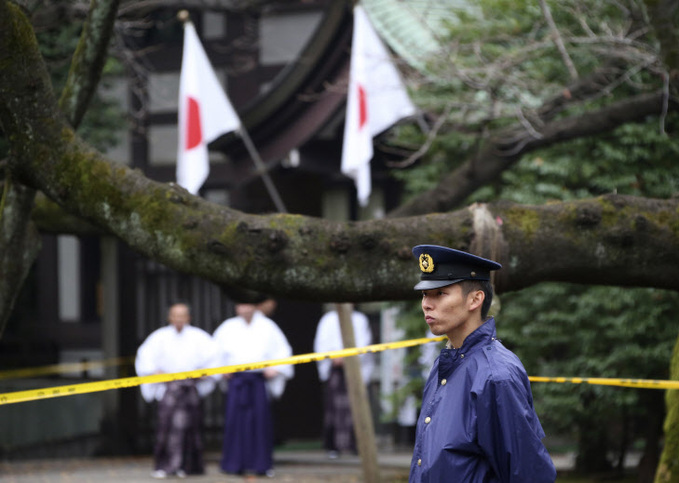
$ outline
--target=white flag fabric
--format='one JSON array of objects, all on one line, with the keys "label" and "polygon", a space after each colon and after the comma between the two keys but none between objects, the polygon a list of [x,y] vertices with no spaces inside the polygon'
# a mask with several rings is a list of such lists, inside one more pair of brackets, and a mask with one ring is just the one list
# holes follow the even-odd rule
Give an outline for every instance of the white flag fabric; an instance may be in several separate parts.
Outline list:
[{"label": "white flag fabric", "polygon": [[371,189],[370,161],[373,156],[373,138],[401,119],[416,114],[416,109],[408,95],[397,70],[391,61],[389,53],[372,26],[366,13],[361,6],[355,6],[354,11],[354,23],[346,115],[341,165],[341,172],[355,180],[358,200],[361,206],[367,205]]},{"label": "white flag fabric", "polygon": [[228,99],[210,63],[192,23],[186,21],[184,29],[184,38],[182,64],[180,78],[178,112],[179,132],[177,166],[176,174],[177,183],[196,195],[209,174],[209,162],[207,144],[223,134],[239,129],[241,125],[238,115]]}]

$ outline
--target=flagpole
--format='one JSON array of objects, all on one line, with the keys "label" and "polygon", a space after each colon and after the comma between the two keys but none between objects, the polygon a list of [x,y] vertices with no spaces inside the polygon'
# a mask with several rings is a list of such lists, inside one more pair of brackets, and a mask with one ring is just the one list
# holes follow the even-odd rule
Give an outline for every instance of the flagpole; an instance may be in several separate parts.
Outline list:
[{"label": "flagpole", "polygon": [[265,165],[255,146],[245,128],[241,124],[241,127],[238,131],[249,153],[252,158],[258,173],[261,175],[269,194],[280,213],[288,213],[279,194],[269,175]]}]

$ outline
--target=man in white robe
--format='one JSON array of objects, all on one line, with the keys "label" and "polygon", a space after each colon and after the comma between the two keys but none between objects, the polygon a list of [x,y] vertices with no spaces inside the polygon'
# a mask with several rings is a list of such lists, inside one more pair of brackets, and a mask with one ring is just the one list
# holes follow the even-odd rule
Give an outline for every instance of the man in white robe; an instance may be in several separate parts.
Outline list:
[{"label": "man in white robe", "polygon": [[[345,378],[342,358],[317,360],[317,367],[320,379],[323,384],[324,406],[323,431],[323,446],[328,452],[328,457],[335,458],[342,452],[356,453],[355,435],[353,429],[353,422]],[[339,320],[338,311],[332,310],[323,315],[318,324],[317,330],[314,341],[314,352],[334,351],[344,349]],[[353,310],[351,315],[356,347],[362,347],[372,344],[372,335],[367,316],[359,311]],[[368,385],[374,366],[373,354],[361,354],[360,359],[363,382]]]},{"label": "man in white robe", "polygon": [[[294,376],[294,368],[290,365],[280,365],[263,369],[224,375],[227,385],[225,404],[225,421],[223,447],[220,467],[224,473],[241,474],[248,472],[269,476],[273,474],[273,420],[270,404],[272,398],[279,398],[283,393],[287,380]],[[267,317],[253,304],[236,304],[236,316],[224,321],[215,331],[213,337],[221,353],[220,366],[235,365],[291,357],[292,350],[285,336],[275,322]]]},{"label": "man in white robe", "polygon": [[[142,395],[147,402],[158,401],[158,419],[154,452],[154,471],[151,475],[158,479],[173,475],[182,477],[188,474],[200,474],[204,473],[202,430],[202,399],[213,390],[215,383],[213,378],[204,378],[140,385]],[[209,333],[197,327],[190,325],[191,318],[189,305],[183,303],[175,303],[168,308],[168,325],[152,332],[138,349],[135,364],[136,373],[140,376],[196,370],[216,366],[218,362],[217,348]]]}]

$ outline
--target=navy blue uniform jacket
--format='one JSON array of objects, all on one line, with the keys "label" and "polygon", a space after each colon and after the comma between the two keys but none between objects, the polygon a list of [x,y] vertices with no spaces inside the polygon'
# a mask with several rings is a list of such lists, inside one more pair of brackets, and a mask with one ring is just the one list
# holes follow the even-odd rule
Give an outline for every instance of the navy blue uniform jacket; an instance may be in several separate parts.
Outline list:
[{"label": "navy blue uniform jacket", "polygon": [[555,467],[542,442],[544,432],[534,409],[530,384],[525,370],[517,356],[504,347],[496,337],[495,321],[491,318],[467,337],[460,349],[443,349],[433,366],[424,390],[423,403],[416,430],[416,439],[410,473],[410,482],[462,482],[466,483],[513,482],[554,482],[556,478]]}]

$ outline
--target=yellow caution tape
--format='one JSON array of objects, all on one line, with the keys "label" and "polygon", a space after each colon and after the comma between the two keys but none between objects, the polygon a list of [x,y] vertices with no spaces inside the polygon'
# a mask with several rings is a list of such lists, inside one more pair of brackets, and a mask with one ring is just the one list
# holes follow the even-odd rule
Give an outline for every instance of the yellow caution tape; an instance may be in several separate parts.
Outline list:
[{"label": "yellow caution tape", "polygon": [[320,353],[312,353],[281,359],[189,371],[173,373],[131,377],[47,388],[22,391],[0,394],[0,405],[10,404],[45,399],[117,389],[133,387],[148,383],[158,383],[211,376],[266,368],[271,366],[300,364],[313,362],[325,359],[348,357],[369,353],[374,353],[386,350],[410,347],[431,342],[446,340],[445,336],[433,338],[423,338],[397,342],[376,344],[358,348],[351,348]]},{"label": "yellow caution tape", "polygon": [[[312,353],[280,359],[174,373],[131,377],[47,388],[22,391],[0,394],[0,405],[10,404],[30,401],[132,387],[148,383],[159,383],[253,370],[280,365],[290,365],[315,362],[321,360],[348,357],[394,349],[416,346],[427,343],[446,340],[445,336],[440,337],[413,339],[404,341],[378,344],[357,348],[351,348],[320,353]],[[679,389],[679,381],[638,379],[610,378],[548,377],[530,376],[529,380],[533,382],[546,382],[602,385],[652,389]]]},{"label": "yellow caution tape", "polygon": [[131,364],[135,361],[133,356],[115,358],[99,361],[92,361],[69,363],[63,363],[36,367],[6,370],[0,372],[0,379],[27,378],[73,372],[82,372],[104,367]]},{"label": "yellow caution tape", "polygon": [[575,377],[571,378],[563,377],[548,377],[530,376],[529,380],[533,382],[547,382],[564,383],[583,384],[602,385],[634,388],[647,389],[679,389],[679,381],[669,380],[632,379],[628,378],[583,378]]}]

